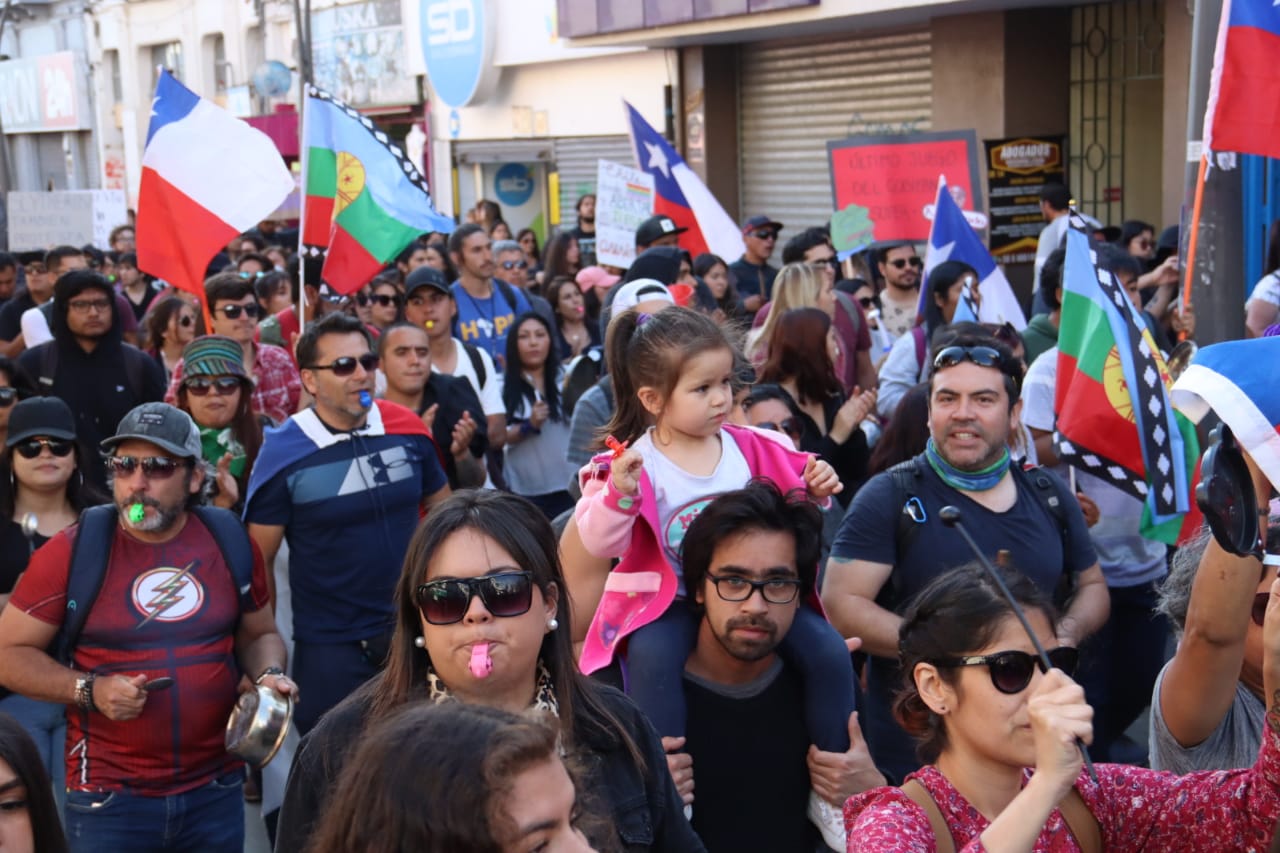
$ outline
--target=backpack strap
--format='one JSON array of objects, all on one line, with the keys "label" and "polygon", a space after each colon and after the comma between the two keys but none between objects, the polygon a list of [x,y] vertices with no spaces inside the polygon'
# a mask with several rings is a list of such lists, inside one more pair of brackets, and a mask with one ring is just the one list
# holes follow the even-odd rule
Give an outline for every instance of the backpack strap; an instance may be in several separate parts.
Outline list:
[{"label": "backpack strap", "polygon": [[1041,466],[1027,464],[1021,465],[1013,464],[1014,473],[1030,486],[1031,491],[1041,505],[1054,521],[1058,528],[1061,541],[1063,560],[1063,577],[1067,579],[1067,568],[1070,563],[1070,540],[1063,494],[1059,486],[1055,484],[1056,477]]},{"label": "backpack strap", "polygon": [[86,509],[80,515],[69,561],[65,612],[62,625],[55,637],[52,647],[54,659],[70,666],[74,649],[103,583],[117,524],[117,512],[114,505],[107,504]]},{"label": "backpack strap", "polygon": [[136,347],[126,343],[122,344],[123,358],[126,368],[126,382],[134,400],[144,401],[143,385],[144,377],[150,368],[148,356]]},{"label": "backpack strap", "polygon": [[937,853],[955,853],[956,849],[954,838],[936,802],[926,788],[918,780],[910,779],[899,788],[903,793],[925,812],[935,839]]},{"label": "backpack strap", "polygon": [[927,513],[917,494],[916,482],[921,475],[917,456],[897,464],[888,469],[888,473],[894,485],[893,505],[899,508],[895,530],[895,551],[899,558],[908,550],[919,532],[919,527],[927,521]]},{"label": "backpack strap", "polygon": [[40,353],[39,366],[39,374],[36,378],[39,388],[39,393],[44,394],[50,393],[56,376],[58,361],[57,347],[52,341],[44,345]]},{"label": "backpack strap", "polygon": [[471,363],[477,378],[479,385],[482,389],[487,380],[487,373],[479,349],[473,345],[463,342],[463,347]]},{"label": "backpack strap", "polygon": [[1100,825],[1077,789],[1073,787],[1059,805],[1059,808],[1070,832],[1075,838],[1083,853],[1103,853],[1103,844]]},{"label": "backpack strap", "polygon": [[513,286],[509,283],[499,278],[494,277],[493,281],[498,290],[502,293],[504,299],[513,313],[519,313],[518,302]]},{"label": "backpack strap", "polygon": [[232,575],[236,589],[241,613],[250,612],[258,609],[252,595],[252,579],[254,562],[251,542],[244,526],[236,515],[229,510],[210,506],[197,506],[192,511],[210,532]]}]

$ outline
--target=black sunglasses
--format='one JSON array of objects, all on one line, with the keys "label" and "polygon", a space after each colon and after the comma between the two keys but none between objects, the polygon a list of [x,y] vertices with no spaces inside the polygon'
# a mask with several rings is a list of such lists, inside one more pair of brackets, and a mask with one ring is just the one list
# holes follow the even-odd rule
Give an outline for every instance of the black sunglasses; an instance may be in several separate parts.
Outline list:
[{"label": "black sunglasses", "polygon": [[184,380],[184,384],[189,394],[200,397],[206,396],[210,391],[214,391],[219,396],[228,396],[240,387],[241,381],[237,376],[222,376],[217,378],[203,377],[194,377]]},{"label": "black sunglasses", "polygon": [[180,468],[189,464],[188,460],[177,459],[169,457],[147,457],[141,458],[130,456],[111,456],[106,459],[107,466],[114,475],[130,476],[140,465],[144,475],[149,479],[160,480],[168,479]]},{"label": "black sunglasses", "polygon": [[861,297],[857,300],[864,310],[868,310],[875,306],[875,297]]},{"label": "black sunglasses", "polygon": [[357,364],[367,372],[372,372],[378,367],[379,361],[378,355],[370,352],[362,355],[357,358],[348,356],[341,357],[326,365],[311,365],[305,369],[318,370],[331,370],[335,376],[344,377],[354,374]]},{"label": "black sunglasses", "polygon": [[12,405],[17,401],[18,395],[17,389],[10,387],[0,387],[0,408],[6,408]]},{"label": "black sunglasses", "polygon": [[398,294],[376,294],[371,297],[372,301],[383,307],[387,307],[393,305],[398,307],[402,304],[403,300]]},{"label": "black sunglasses", "polygon": [[[1027,688],[1037,666],[1044,670],[1038,655],[1020,651],[1003,651],[994,654],[943,659],[936,662],[937,666],[950,667],[987,666],[993,686],[1002,693],[1012,695],[1019,693]],[[1069,675],[1074,673],[1079,657],[1078,649],[1064,646],[1048,650],[1047,655],[1051,665]]]},{"label": "black sunglasses", "polygon": [[922,266],[922,261],[918,256],[907,259],[895,259],[886,262],[898,270],[904,269],[908,264],[912,267],[918,269]]},{"label": "black sunglasses", "polygon": [[934,359],[933,366],[935,370],[952,367],[966,360],[983,367],[1001,368],[1001,356],[998,350],[987,346],[957,346],[947,346],[938,352]]},{"label": "black sunglasses", "polygon": [[221,306],[218,310],[222,311],[227,318],[231,320],[237,320],[243,312],[248,318],[257,318],[260,313],[260,307],[256,302],[243,305],[235,304]]},{"label": "black sunglasses", "polygon": [[796,435],[800,434],[802,430],[798,421],[795,417],[789,417],[780,422],[762,422],[752,425],[758,428],[771,430],[784,433],[790,435]]},{"label": "black sunglasses", "polygon": [[15,445],[15,451],[24,458],[30,460],[39,457],[43,449],[47,447],[54,457],[65,457],[73,451],[73,442],[66,440],[42,438],[32,438]]},{"label": "black sunglasses", "polygon": [[462,620],[468,611],[472,597],[478,596],[490,614],[496,617],[515,617],[528,612],[532,604],[532,573],[527,571],[509,571],[477,578],[461,579],[442,579],[421,584],[416,588],[415,595],[418,606],[423,616],[429,624],[438,625],[454,624]]},{"label": "black sunglasses", "polygon": [[194,317],[188,315],[184,315],[179,318],[178,322],[180,326],[185,327],[191,327],[194,323]]}]

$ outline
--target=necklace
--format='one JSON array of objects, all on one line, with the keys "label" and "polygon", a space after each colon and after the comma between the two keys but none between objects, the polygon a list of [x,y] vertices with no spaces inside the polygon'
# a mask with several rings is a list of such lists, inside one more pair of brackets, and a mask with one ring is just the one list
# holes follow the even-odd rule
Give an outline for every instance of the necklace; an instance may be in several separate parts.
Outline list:
[{"label": "necklace", "polygon": [[491,340],[495,337],[496,325],[496,310],[493,305],[493,300],[495,295],[491,285],[491,292],[483,301],[485,306],[488,306],[488,314],[482,306],[480,302],[463,287],[458,288],[466,295],[468,301],[475,310],[478,318],[475,322],[478,329],[483,331],[485,335],[477,335],[478,339],[485,336]]}]

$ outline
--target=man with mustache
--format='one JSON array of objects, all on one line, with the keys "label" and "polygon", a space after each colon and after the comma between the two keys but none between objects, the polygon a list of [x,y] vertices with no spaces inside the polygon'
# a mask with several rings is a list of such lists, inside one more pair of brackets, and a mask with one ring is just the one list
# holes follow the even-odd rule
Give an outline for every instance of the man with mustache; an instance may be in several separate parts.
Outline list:
[{"label": "man with mustache", "polygon": [[[714,499],[691,524],[684,539],[682,555],[685,585],[702,614],[696,647],[686,663],[687,751],[669,756],[669,768],[687,804],[693,803],[692,824],[709,851],[819,849],[819,826],[810,811],[812,795],[829,802],[842,802],[855,793],[884,784],[884,778],[871,761],[854,712],[849,721],[851,749],[846,753],[821,752],[813,745],[805,726],[804,691],[796,670],[775,651],[789,631],[799,606],[813,606],[822,522],[816,507],[801,496],[785,497],[771,482],[757,481]],[[839,836],[827,843],[844,850],[842,822],[830,830]],[[682,747],[681,739],[665,739],[668,750]]]}]

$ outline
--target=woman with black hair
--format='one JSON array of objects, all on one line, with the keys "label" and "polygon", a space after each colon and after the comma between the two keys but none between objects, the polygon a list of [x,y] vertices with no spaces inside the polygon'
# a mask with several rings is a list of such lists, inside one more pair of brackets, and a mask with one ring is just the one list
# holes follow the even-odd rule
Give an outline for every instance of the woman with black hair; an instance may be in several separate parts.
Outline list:
[{"label": "woman with black hair", "polygon": [[0,848],[9,853],[67,853],[68,847],[55,804],[49,776],[42,767],[38,751],[19,723],[8,715],[0,714]]},{"label": "woman with black hair", "polygon": [[[302,851],[328,809],[340,807],[333,790],[352,764],[355,743],[364,732],[410,704],[456,702],[520,712],[535,709],[554,714],[562,749],[591,756],[582,787],[594,794],[614,830],[603,842],[634,852],[696,853],[704,848],[687,821],[658,736],[639,710],[619,692],[586,678],[577,667],[572,644],[571,611],[553,530],[540,509],[520,497],[496,491],[473,490],[456,493],[434,508],[410,540],[394,599],[395,627],[389,656],[383,671],[324,716],[302,742],[290,773],[279,823],[277,850]],[[467,755],[473,774],[480,756]],[[419,803],[424,818],[431,804]]]},{"label": "woman with black hair", "polygon": [[569,231],[561,231],[550,240],[545,248],[543,269],[537,279],[540,284],[544,286],[558,277],[565,276],[574,279],[581,268],[580,253],[576,238]]},{"label": "woman with black hair", "polygon": [[164,371],[166,382],[171,378],[173,369],[181,360],[183,348],[203,331],[197,308],[188,297],[175,294],[156,300],[144,320],[145,338],[143,350],[160,364]]},{"label": "woman with black hair", "polygon": [[504,447],[504,476],[511,491],[530,500],[552,519],[575,505],[568,488],[577,470],[568,461],[569,421],[562,411],[559,390],[562,368],[555,346],[553,331],[544,317],[532,311],[518,317],[507,339],[503,396],[507,411],[506,443]]},{"label": "woman with black hair", "polygon": [[717,255],[705,253],[693,258],[692,271],[705,288],[714,302],[719,315],[711,314],[719,322],[731,322],[742,326],[746,326],[746,319],[737,290],[725,261]]}]

